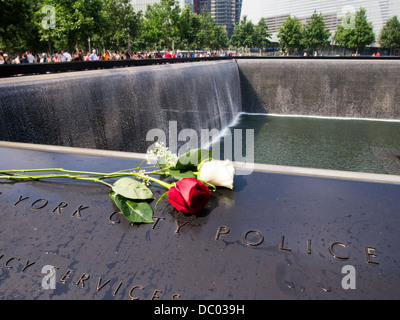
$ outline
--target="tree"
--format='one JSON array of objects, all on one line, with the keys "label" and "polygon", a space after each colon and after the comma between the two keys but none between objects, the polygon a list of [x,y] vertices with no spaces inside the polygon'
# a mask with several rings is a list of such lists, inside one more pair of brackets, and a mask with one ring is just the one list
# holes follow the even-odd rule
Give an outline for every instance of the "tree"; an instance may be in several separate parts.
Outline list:
[{"label": "tree", "polygon": [[[355,24],[354,26],[346,27],[343,26],[344,23],[337,28],[335,35],[335,42],[341,46],[345,48],[351,48],[356,49],[356,53],[358,53],[360,47],[364,47],[374,42],[375,40],[372,23],[367,21],[366,11],[364,8],[360,8],[360,10],[356,12],[354,18]],[[344,22],[349,18],[351,14],[349,13],[341,20]]]},{"label": "tree", "polygon": [[302,36],[302,26],[300,21],[297,17],[293,16],[289,16],[280,28],[278,34],[282,47],[289,52],[290,55],[294,54],[295,49],[299,48],[301,46]]},{"label": "tree", "polygon": [[311,15],[311,20],[304,26],[303,31],[303,42],[302,42],[304,46],[313,50],[317,49],[321,47],[330,43],[329,39],[331,32],[325,29],[325,25],[324,20],[322,14],[317,14],[315,10],[312,16]]},{"label": "tree", "polygon": [[203,10],[199,16],[200,22],[200,30],[197,35],[196,43],[196,47],[205,49],[208,48],[214,50],[218,50],[222,48],[227,48],[229,40],[227,34],[226,29],[220,25],[216,25],[214,20],[211,16],[210,12]]},{"label": "tree", "polygon": [[34,22],[34,14],[37,9],[38,11],[38,1],[24,0],[0,0],[0,43],[5,51],[9,54],[16,52],[21,52],[28,49],[33,50],[37,50],[42,49],[43,45],[41,44],[38,35],[38,27]]},{"label": "tree", "polygon": [[247,21],[247,16],[244,16],[240,22],[239,23],[235,25],[233,33],[230,41],[233,46],[238,47],[250,47],[250,48],[254,47],[255,37],[255,31],[253,23],[251,21]]},{"label": "tree", "polygon": [[212,35],[210,39],[209,40],[209,45],[208,45],[211,50],[218,50],[227,48],[229,44],[229,40],[227,32],[226,27],[222,25],[216,25],[214,22],[214,25],[212,29]]},{"label": "tree", "polygon": [[178,33],[178,28],[180,16],[180,8],[178,2],[174,0],[161,0],[161,2],[148,6],[145,15],[146,19],[144,25],[145,38],[146,42],[152,45],[165,45],[169,51],[172,45],[172,42],[177,39]]},{"label": "tree", "polygon": [[103,36],[101,37],[105,47],[117,47],[120,52],[122,46],[128,47],[128,40],[134,40],[139,36],[141,13],[135,13],[130,0],[103,0],[103,8],[102,12],[104,18],[105,28],[103,28]]},{"label": "tree", "polygon": [[270,33],[268,33],[268,27],[266,23],[264,18],[261,18],[257,25],[255,26],[254,31],[254,46],[259,48],[266,47],[270,45],[270,40],[268,39],[272,37]]},{"label": "tree", "polygon": [[187,5],[182,12],[180,16],[178,29],[179,31],[179,36],[181,40],[181,44],[187,48],[190,54],[190,49],[193,47],[197,40],[197,37],[201,29],[201,24],[200,17],[192,11],[192,9]]},{"label": "tree", "polygon": [[[57,47],[67,48],[71,49],[74,48],[78,51],[79,43],[86,43],[87,39],[95,34],[99,34],[104,25],[101,14],[102,4],[102,0],[45,0],[42,5],[49,5],[55,7],[56,19],[56,24],[54,29],[42,29],[40,32],[42,40],[50,40],[55,41]],[[39,11],[38,16],[43,18],[43,15]]]},{"label": "tree", "polygon": [[358,53],[360,47],[364,47],[367,45],[369,45],[375,41],[375,35],[373,29],[372,23],[367,21],[366,11],[364,8],[360,8],[360,10],[356,12],[355,21],[355,25],[354,34],[350,36],[350,40],[349,45],[350,48],[356,48],[356,52]]},{"label": "tree", "polygon": [[342,25],[338,25],[337,29],[334,36],[334,40],[336,44],[343,48],[348,48],[348,44],[350,40],[351,33],[351,29],[346,28]]},{"label": "tree", "polygon": [[394,16],[386,22],[385,26],[382,29],[380,34],[379,41],[380,46],[386,48],[390,48],[390,55],[392,55],[393,48],[395,48],[400,47],[400,22],[397,17],[398,16]]}]

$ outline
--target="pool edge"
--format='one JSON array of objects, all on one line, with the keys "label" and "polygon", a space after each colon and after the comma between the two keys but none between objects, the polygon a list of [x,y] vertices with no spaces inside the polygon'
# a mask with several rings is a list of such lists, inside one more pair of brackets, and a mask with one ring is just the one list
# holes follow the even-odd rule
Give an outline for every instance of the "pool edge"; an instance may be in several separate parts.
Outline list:
[{"label": "pool edge", "polygon": [[[306,176],[333,179],[352,180],[357,181],[381,183],[392,184],[400,184],[400,175],[381,174],[360,172],[347,171],[323,169],[300,167],[276,165],[254,163],[233,162],[240,174],[246,175],[250,174],[254,171],[258,172],[293,175]],[[127,159],[144,160],[147,154],[139,153],[120,151],[94,149],[37,144],[24,143],[16,142],[0,141],[0,147],[7,148],[21,149],[37,151],[63,153],[92,156],[115,158]]]}]

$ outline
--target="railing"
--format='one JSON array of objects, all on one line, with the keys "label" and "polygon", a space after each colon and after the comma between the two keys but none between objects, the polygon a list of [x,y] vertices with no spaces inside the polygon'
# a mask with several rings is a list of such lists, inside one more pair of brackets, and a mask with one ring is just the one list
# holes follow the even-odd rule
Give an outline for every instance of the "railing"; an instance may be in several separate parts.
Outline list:
[{"label": "railing", "polygon": [[322,59],[337,60],[343,59],[366,60],[396,60],[400,61],[400,57],[379,57],[363,56],[359,57],[339,56],[312,56],[308,57],[298,56],[272,56],[268,57],[262,56],[246,56],[242,57],[232,56],[226,57],[209,57],[187,58],[168,58],[146,59],[138,59],[99,61],[88,61],[80,62],[76,61],[53,63],[12,64],[0,65],[0,77],[7,77],[23,75],[25,76],[30,75],[64,72],[80,71],[102,69],[120,68],[136,66],[142,66],[179,63],[206,61],[212,61],[238,59],[250,59],[254,60],[263,59],[294,59],[317,60]]},{"label": "railing", "polygon": [[183,63],[188,62],[223,60],[229,59],[233,57],[204,57],[200,58],[168,58],[146,59],[109,60],[107,61],[76,61],[52,63],[42,63],[20,64],[14,64],[0,65],[0,77],[6,77],[18,75],[27,75],[51,73],[63,72],[80,71],[102,69],[121,68],[125,67],[154,65],[163,64]]}]

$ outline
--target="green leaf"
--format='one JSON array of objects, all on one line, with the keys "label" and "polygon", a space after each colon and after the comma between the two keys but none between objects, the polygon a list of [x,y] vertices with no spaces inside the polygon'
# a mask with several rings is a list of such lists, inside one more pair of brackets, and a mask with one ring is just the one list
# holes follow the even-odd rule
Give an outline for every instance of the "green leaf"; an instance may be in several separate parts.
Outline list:
[{"label": "green leaf", "polygon": [[155,210],[157,207],[157,205],[162,199],[167,198],[168,198],[168,191],[166,192],[160,196],[160,197],[157,201],[155,205]]},{"label": "green leaf", "polygon": [[126,219],[132,222],[137,223],[154,223],[153,216],[153,211],[150,205],[146,201],[142,201],[138,202],[126,198],[110,190],[110,197],[121,211],[124,215]]},{"label": "green leaf", "polygon": [[177,180],[182,180],[180,179],[188,178],[190,177],[195,178],[195,176],[192,171],[182,171],[178,170],[168,169],[169,170],[164,170],[170,174],[170,176]]},{"label": "green leaf", "polygon": [[150,189],[140,182],[134,179],[125,177],[116,181],[112,187],[112,190],[116,193],[126,198],[139,200],[154,199],[153,193]]},{"label": "green leaf", "polygon": [[212,150],[202,149],[193,149],[184,154],[179,157],[176,164],[174,169],[186,171],[191,170],[195,170],[197,169],[197,165],[201,163],[202,161],[207,159],[211,160],[212,158]]}]

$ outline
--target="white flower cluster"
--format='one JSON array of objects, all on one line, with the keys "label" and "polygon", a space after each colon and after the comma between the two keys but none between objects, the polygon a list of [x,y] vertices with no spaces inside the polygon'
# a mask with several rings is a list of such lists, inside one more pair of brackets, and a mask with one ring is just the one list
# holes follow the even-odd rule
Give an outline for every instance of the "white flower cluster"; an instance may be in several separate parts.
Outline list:
[{"label": "white flower cluster", "polygon": [[164,147],[162,142],[160,143],[156,142],[155,145],[154,149],[148,151],[146,155],[146,159],[148,164],[154,163],[154,162],[158,164],[159,165],[164,165],[168,167],[172,167],[176,165],[178,158],[176,154],[171,153],[171,152],[168,147]]},{"label": "white flower cluster", "polygon": [[[143,178],[138,178],[138,180],[146,186],[148,187],[151,186],[151,183],[149,179]],[[139,170],[138,174],[139,172],[139,174],[143,174],[147,171],[143,170]]]}]

